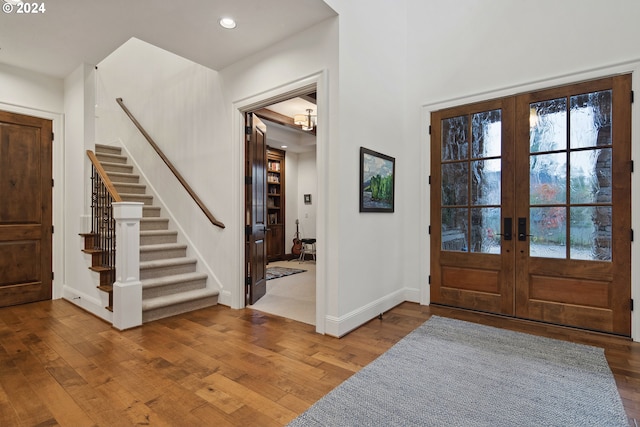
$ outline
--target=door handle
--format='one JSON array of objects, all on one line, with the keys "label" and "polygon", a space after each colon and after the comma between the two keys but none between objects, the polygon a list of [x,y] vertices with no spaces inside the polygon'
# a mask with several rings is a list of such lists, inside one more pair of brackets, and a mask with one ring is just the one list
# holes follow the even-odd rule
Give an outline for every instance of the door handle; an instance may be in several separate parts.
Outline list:
[{"label": "door handle", "polygon": [[504,241],[505,240],[512,240],[512,218],[508,218],[506,216],[503,220],[503,233],[498,234],[499,236],[503,236]]},{"label": "door handle", "polygon": [[512,240],[512,218],[508,217],[510,218],[504,218],[503,222],[504,234],[504,240]]},{"label": "door handle", "polygon": [[527,221],[525,217],[522,217],[518,218],[518,240],[521,241],[526,241],[526,238],[531,235],[527,233]]}]

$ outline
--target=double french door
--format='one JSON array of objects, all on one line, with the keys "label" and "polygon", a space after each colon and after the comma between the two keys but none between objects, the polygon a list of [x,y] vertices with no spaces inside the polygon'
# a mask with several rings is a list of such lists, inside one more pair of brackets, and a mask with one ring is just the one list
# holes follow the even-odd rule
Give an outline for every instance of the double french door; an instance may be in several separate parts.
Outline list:
[{"label": "double french door", "polygon": [[447,305],[630,336],[631,184],[631,75],[623,75],[432,112],[431,303]]}]

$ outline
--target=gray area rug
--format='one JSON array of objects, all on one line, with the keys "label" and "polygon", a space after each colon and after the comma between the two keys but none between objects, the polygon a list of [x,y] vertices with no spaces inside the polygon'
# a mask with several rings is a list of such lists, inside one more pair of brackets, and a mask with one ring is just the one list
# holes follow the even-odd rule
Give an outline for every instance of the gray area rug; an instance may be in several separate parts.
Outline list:
[{"label": "gray area rug", "polygon": [[457,320],[434,316],[373,362],[351,377],[290,423],[290,427],[307,426],[532,426],[629,426],[628,421],[603,349],[519,333]]},{"label": "gray area rug", "polygon": [[307,270],[282,267],[268,267],[266,271],[266,280],[269,280],[304,272]]}]

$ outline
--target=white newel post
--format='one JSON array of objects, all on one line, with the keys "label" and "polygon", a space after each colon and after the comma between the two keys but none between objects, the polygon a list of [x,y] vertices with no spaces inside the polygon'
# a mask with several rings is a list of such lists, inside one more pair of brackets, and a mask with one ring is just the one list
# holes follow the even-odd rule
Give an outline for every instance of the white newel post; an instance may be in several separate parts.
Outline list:
[{"label": "white newel post", "polygon": [[116,202],[112,204],[114,218],[116,222],[116,280],[113,286],[113,326],[120,331],[142,325],[142,287],[139,275],[140,258],[139,254],[140,220],[142,216],[142,209],[143,203],[135,202]]}]

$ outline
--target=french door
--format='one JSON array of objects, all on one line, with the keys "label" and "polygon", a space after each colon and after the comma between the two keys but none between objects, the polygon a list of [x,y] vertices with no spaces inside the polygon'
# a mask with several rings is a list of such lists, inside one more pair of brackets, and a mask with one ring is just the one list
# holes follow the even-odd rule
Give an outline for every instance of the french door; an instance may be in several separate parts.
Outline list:
[{"label": "french door", "polygon": [[432,112],[431,303],[447,305],[629,336],[630,332],[631,190],[631,75],[623,75]]}]

